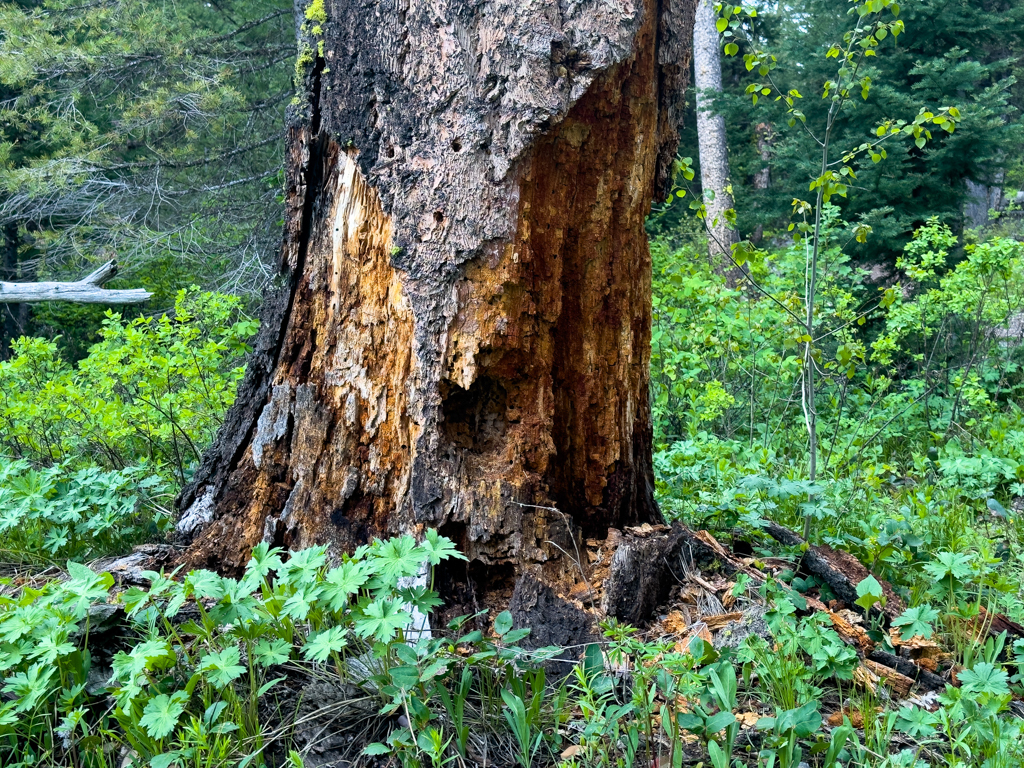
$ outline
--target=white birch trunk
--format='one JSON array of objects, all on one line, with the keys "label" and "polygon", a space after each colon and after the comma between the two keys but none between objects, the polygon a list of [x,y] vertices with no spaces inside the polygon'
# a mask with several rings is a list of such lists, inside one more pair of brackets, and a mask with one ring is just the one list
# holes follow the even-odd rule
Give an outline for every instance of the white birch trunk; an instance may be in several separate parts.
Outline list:
[{"label": "white birch trunk", "polygon": [[725,118],[713,110],[713,99],[722,92],[722,85],[719,41],[713,0],[700,0],[695,19],[693,53],[697,108],[697,127],[702,187],[706,203],[709,240],[709,257],[714,268],[722,274],[729,274],[735,271],[729,257],[731,246],[738,242],[737,232],[730,228],[724,213],[733,207],[733,198],[729,191],[729,172]]}]

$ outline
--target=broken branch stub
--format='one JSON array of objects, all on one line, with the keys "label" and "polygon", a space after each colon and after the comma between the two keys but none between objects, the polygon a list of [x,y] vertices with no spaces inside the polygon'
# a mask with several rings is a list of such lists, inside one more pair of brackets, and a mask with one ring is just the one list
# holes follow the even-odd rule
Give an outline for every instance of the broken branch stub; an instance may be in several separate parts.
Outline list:
[{"label": "broken branch stub", "polygon": [[101,287],[116,275],[117,269],[116,261],[111,260],[80,280],[71,282],[28,282],[24,283],[0,281],[0,304],[29,303],[52,301],[65,301],[79,303],[122,305],[142,303],[151,297],[152,293],[143,289],[110,290]]}]

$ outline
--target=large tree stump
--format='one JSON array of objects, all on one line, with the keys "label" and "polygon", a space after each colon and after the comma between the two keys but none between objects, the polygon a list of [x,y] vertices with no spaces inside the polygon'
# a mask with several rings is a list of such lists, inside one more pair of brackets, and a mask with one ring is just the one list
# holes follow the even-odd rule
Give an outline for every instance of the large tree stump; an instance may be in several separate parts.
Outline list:
[{"label": "large tree stump", "polygon": [[609,527],[659,521],[652,483],[649,383],[651,265],[643,222],[652,200],[668,190],[677,140],[678,105],[688,76],[694,0],[437,0],[325,1],[325,20],[313,5],[300,33],[305,93],[289,124],[285,231],[279,288],[269,295],[248,373],[216,442],[180,498],[182,535],[191,540],[188,562],[236,571],[260,540],[295,548],[323,542],[348,550],[375,537],[437,526],[471,557],[468,577],[513,584],[513,574],[533,569],[550,581],[573,566],[564,557],[581,534],[602,536]]}]

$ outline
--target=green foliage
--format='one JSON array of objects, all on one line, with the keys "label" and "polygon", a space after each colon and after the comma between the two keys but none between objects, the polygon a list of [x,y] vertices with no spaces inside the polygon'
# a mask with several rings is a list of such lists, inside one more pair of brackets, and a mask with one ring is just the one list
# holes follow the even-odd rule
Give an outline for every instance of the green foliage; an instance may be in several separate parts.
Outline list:
[{"label": "green foliage", "polygon": [[[861,68],[870,98],[862,98],[862,84],[856,83],[854,108],[839,117],[833,143],[843,149],[863,144],[868,133],[891,118],[913,116],[922,105],[957,105],[961,114],[955,133],[939,135],[924,148],[911,141],[860,155],[852,165],[859,194],[834,199],[842,206],[845,220],[871,225],[875,234],[866,245],[851,245],[856,260],[892,263],[921,221],[937,215],[961,232],[968,178],[980,184],[1000,184],[1003,173],[1013,173],[1024,128],[1020,62],[1024,45],[1024,10],[1015,2],[949,3],[938,0],[918,0],[898,5],[898,15],[890,16]],[[793,98],[807,126],[820,125],[830,100],[818,98],[826,81],[837,81],[834,47],[860,18],[849,4],[818,0],[781,3],[753,3],[757,15],[749,18],[737,5],[723,4],[723,92],[715,107],[726,119],[732,188],[739,230],[745,237],[761,228],[767,233],[786,229],[794,191],[821,175],[820,149],[781,96]],[[764,73],[741,53],[748,37],[774,56],[779,69]],[[694,119],[685,120],[681,155],[695,155]],[[668,226],[679,213],[665,212]],[[786,126],[791,118],[799,123],[794,130]],[[753,85],[769,86],[768,95]],[[871,4],[857,3],[858,13]],[[771,183],[764,187],[766,169]]]},{"label": "green foliage", "polygon": [[[370,544],[332,564],[324,547],[288,553],[261,543],[239,580],[200,570],[179,577],[147,572],[148,585],[111,596],[112,578],[70,561],[67,578],[0,598],[0,759],[19,768],[35,765],[109,766],[109,754],[129,750],[138,765],[265,765],[271,753],[295,767],[304,759],[284,726],[291,713],[273,705],[283,686],[310,679],[334,680],[373,702],[378,714],[362,722],[380,738],[362,749],[366,756],[390,756],[403,766],[444,766],[467,759],[476,728],[507,752],[497,758],[527,768],[558,763],[563,768],[621,768],[642,763],[681,765],[697,746],[713,768],[733,768],[742,755],[738,712],[763,699],[774,713],[756,722],[763,735],[757,765],[795,767],[814,754],[823,765],[916,766],[903,752],[886,754],[896,731],[926,747],[944,740],[961,766],[1009,766],[1020,757],[1020,723],[1006,716],[1015,684],[1001,660],[1006,635],[969,652],[957,688],[949,685],[936,712],[910,706],[879,716],[879,725],[866,727],[864,745],[850,725],[824,730],[819,703],[828,687],[852,679],[858,654],[838,638],[825,614],[807,614],[804,598],[785,585],[770,581],[764,586],[773,638],[748,635],[735,658],[695,636],[686,648],[638,639],[636,629],[610,621],[603,625],[605,643],[590,646],[566,683],[549,682],[541,664],[564,650],[546,647],[528,652],[514,645],[529,633],[515,628],[509,612],[495,617],[492,637],[465,627],[479,617],[459,617],[444,631],[420,634],[410,611],[433,604],[435,592],[403,586],[410,572],[423,578],[455,548],[436,532],[419,542],[407,537]],[[129,617],[128,636],[98,685],[97,662],[89,651],[89,635],[118,602]],[[910,609],[898,624],[912,631],[916,623],[937,620],[937,611]],[[380,615],[396,615],[395,625],[381,628]],[[743,681],[736,679],[735,662],[743,664]]]},{"label": "green foliage", "polygon": [[149,470],[178,485],[185,480],[221,421],[243,372],[241,364],[247,341],[257,325],[240,314],[240,300],[223,295],[181,291],[178,295],[173,314],[124,322],[118,314],[108,312],[99,341],[82,361],[72,366],[63,360],[54,342],[30,338],[18,340],[12,360],[0,364],[0,440],[7,454],[39,464],[84,467],[96,462],[118,470],[145,462]]},{"label": "green foliage", "polygon": [[[215,6],[196,0],[163,5],[142,0],[105,0],[85,4],[56,0],[28,0],[0,5],[0,219],[13,246],[18,279],[77,278],[116,254],[122,271],[118,283],[154,289],[156,307],[168,307],[178,289],[193,284],[253,294],[266,282],[263,263],[278,245],[284,104],[293,91],[290,80],[295,38],[291,5],[271,0],[228,0]],[[36,307],[31,325],[39,335],[64,334],[74,359],[101,320],[94,308]]]},{"label": "green foliage", "polygon": [[10,461],[0,458],[0,549],[7,559],[32,560],[42,557],[57,562],[72,558],[88,558],[122,552],[139,541],[153,536],[167,519],[159,514],[158,505],[167,495],[166,484],[157,477],[147,474],[146,467],[131,467],[121,470],[103,471],[95,466],[72,471],[60,465],[38,470],[31,469],[26,461]]},{"label": "green foliage", "polygon": [[[101,765],[109,745],[127,745],[142,760],[157,765],[243,759],[260,764],[269,725],[262,724],[257,706],[282,680],[286,667],[339,676],[363,687],[385,707],[410,706],[409,698],[442,685],[460,658],[451,644],[408,635],[412,607],[424,608],[437,594],[426,590],[414,594],[398,584],[401,574],[448,558],[452,542],[434,533],[429,546],[420,546],[407,537],[366,547],[334,568],[328,566],[325,547],[289,554],[260,545],[241,580],[224,578],[207,571],[193,571],[178,581],[150,571],[150,589],[132,588],[120,596],[136,639],[113,657],[110,681],[98,688],[89,673],[98,671],[87,648],[93,608],[106,604],[112,578],[69,562],[69,579],[0,600],[0,679],[9,697],[0,708],[0,759],[6,765],[50,764]],[[477,642],[485,658],[516,659],[522,651],[497,647],[481,637]],[[183,623],[174,619],[187,603],[194,607],[196,619]],[[343,658],[363,654],[374,663],[349,666]],[[384,633],[376,617],[382,612],[396,618]]]}]

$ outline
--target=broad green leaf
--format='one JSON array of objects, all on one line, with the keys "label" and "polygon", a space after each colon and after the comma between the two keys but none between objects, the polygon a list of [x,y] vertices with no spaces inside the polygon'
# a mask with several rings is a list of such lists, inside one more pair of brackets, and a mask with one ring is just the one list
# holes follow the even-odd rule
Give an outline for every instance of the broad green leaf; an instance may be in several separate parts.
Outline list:
[{"label": "broad green leaf", "polygon": [[857,584],[856,591],[858,599],[854,602],[868,612],[877,602],[884,601],[884,594],[881,585],[873,575],[870,575]]},{"label": "broad green leaf", "polygon": [[146,704],[140,723],[151,737],[160,740],[172,733],[185,709],[188,694],[179,690],[170,695],[164,694],[157,695]]},{"label": "broad green leaf", "polygon": [[899,627],[903,636],[908,639],[917,636],[927,639],[933,635],[933,624],[939,617],[938,611],[927,605],[921,605],[905,611],[892,622],[894,626]]},{"label": "broad green leaf", "polygon": [[207,678],[214,687],[221,689],[240,677],[246,670],[240,663],[240,653],[237,646],[232,645],[216,653],[209,653],[200,660],[200,671],[205,673]]},{"label": "broad green leaf", "polygon": [[311,661],[324,662],[334,653],[339,652],[347,643],[345,638],[346,630],[340,626],[334,626],[324,631],[311,635],[302,649],[303,656]]}]

